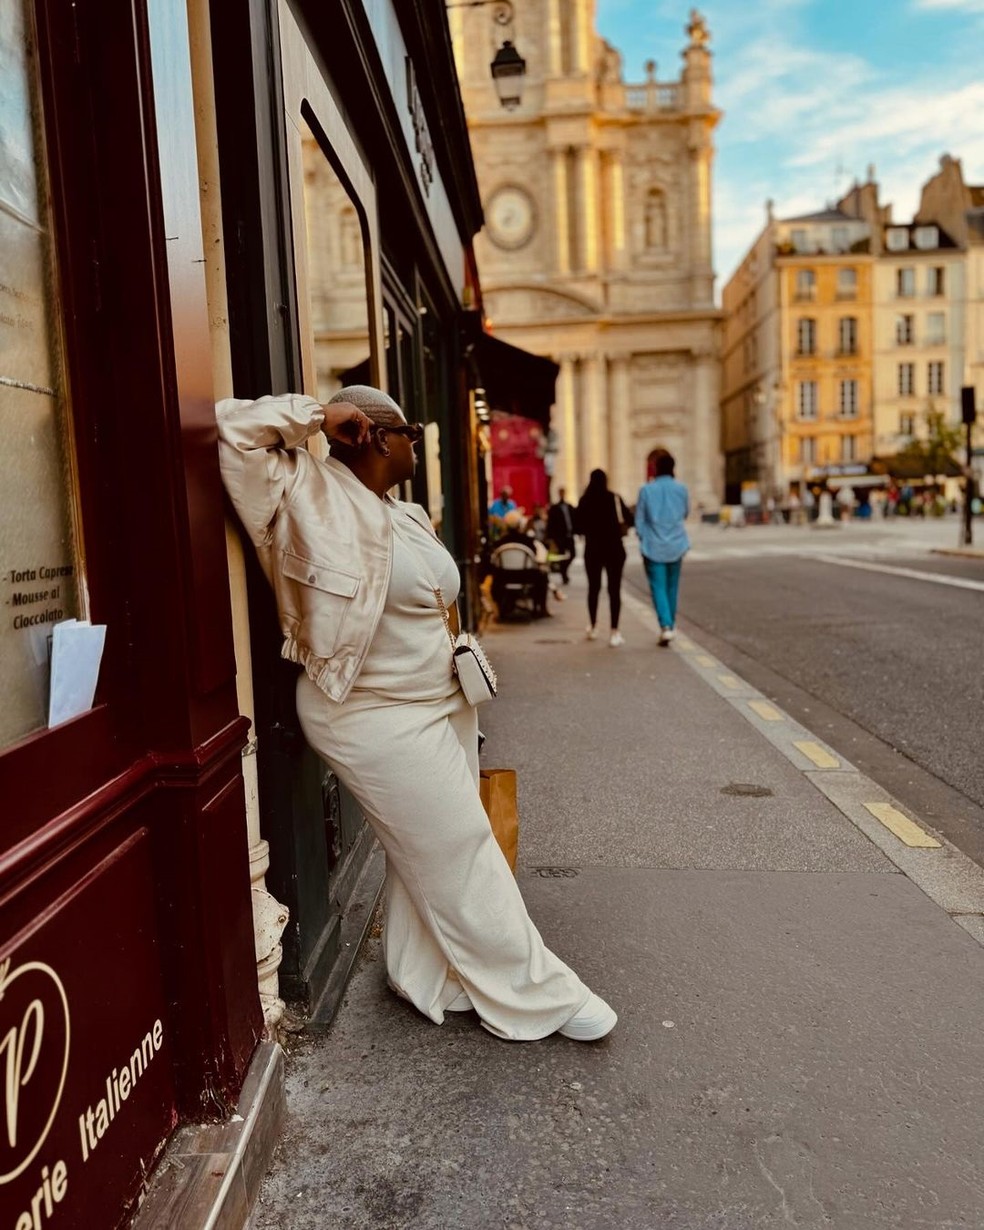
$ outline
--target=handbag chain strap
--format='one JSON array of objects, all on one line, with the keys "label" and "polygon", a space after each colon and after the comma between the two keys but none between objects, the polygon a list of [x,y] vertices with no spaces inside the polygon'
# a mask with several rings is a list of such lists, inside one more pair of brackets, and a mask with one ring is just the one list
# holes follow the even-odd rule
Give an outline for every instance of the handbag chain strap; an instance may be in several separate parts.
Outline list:
[{"label": "handbag chain strap", "polygon": [[432,587],[444,624],[453,651],[456,646],[456,640],[451,627],[449,613],[447,609],[441,588],[436,585]]}]

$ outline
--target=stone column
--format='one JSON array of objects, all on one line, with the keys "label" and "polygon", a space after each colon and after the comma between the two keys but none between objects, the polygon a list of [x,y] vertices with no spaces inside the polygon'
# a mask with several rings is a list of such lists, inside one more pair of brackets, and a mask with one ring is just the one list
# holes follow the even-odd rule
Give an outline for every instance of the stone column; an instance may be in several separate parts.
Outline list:
[{"label": "stone column", "polygon": [[579,264],[582,271],[592,273],[598,271],[598,192],[597,153],[592,147],[580,147],[577,152],[579,225],[578,229],[579,249]]},{"label": "stone column", "polygon": [[604,379],[603,358],[597,354],[589,354],[582,361],[582,400],[585,430],[584,471],[583,477],[586,481],[588,473],[595,468],[602,468],[608,473],[610,468],[608,419],[609,413],[606,383]]},{"label": "stone column", "polygon": [[558,274],[566,274],[570,272],[570,244],[568,210],[567,154],[565,149],[553,149],[551,155],[553,162],[554,203],[555,247],[556,269]]},{"label": "stone column", "polygon": [[577,459],[578,439],[576,416],[575,361],[572,355],[563,355],[560,359],[555,428],[558,438],[558,450],[554,469],[556,486],[566,486],[569,501],[576,503],[575,493],[579,492]]},{"label": "stone column", "polygon": [[713,301],[713,281],[711,251],[711,161],[713,153],[710,131],[699,121],[694,121],[691,131],[689,150],[690,248],[692,299],[694,305],[711,305]]},{"label": "stone column", "polygon": [[583,74],[590,72],[591,48],[593,28],[592,17],[587,0],[574,0],[574,9],[572,34],[573,48],[573,67],[575,73]]},{"label": "stone column", "polygon": [[696,351],[693,381],[694,393],[694,412],[689,444],[693,450],[694,462],[691,472],[694,476],[691,500],[693,507],[700,503],[709,508],[719,508],[723,497],[720,442],[719,365],[713,353],[709,349]]},{"label": "stone column", "polygon": [[609,358],[608,367],[609,443],[611,463],[611,485],[627,501],[633,504],[644,477],[644,462],[636,456],[637,447],[631,436],[631,401],[630,358],[624,354]]},{"label": "stone column", "polygon": [[613,269],[623,270],[627,265],[625,179],[623,155],[620,151],[611,151],[608,162],[608,181],[607,206],[609,213],[609,232],[611,245],[610,259]]},{"label": "stone column", "polygon": [[560,0],[549,0],[547,11],[547,28],[548,70],[551,77],[558,77],[561,73],[561,48],[562,44],[561,25]]}]

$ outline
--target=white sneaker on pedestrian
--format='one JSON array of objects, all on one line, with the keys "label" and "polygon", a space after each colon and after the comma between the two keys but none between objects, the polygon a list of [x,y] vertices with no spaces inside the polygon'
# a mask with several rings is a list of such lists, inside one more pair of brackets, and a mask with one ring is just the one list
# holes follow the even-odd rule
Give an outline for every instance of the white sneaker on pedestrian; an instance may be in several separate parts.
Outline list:
[{"label": "white sneaker on pedestrian", "polygon": [[557,1030],[562,1036],[579,1041],[595,1041],[607,1035],[614,1027],[617,1022],[617,1015],[611,1007],[598,996],[593,993],[579,1011]]},{"label": "white sneaker on pedestrian", "polygon": [[672,629],[665,628],[660,630],[659,643],[662,646],[666,646],[674,639],[674,633]]},{"label": "white sneaker on pedestrian", "polygon": [[675,638],[675,630],[671,628],[664,631],[667,643],[672,642]]},{"label": "white sneaker on pedestrian", "polygon": [[588,625],[586,629],[586,640],[595,640],[597,637],[596,625]]},{"label": "white sneaker on pedestrian", "polygon": [[610,636],[609,642],[609,646],[614,648],[621,646],[625,643],[625,639],[618,630],[613,630]]}]

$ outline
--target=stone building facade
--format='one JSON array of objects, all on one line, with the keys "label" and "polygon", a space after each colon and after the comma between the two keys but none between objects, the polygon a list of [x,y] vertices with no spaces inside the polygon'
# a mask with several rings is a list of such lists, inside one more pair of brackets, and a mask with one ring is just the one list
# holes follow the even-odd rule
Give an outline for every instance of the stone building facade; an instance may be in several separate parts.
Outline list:
[{"label": "stone building facade", "polygon": [[[643,84],[625,84],[621,55],[595,32],[595,0],[526,0],[522,3],[448,9],[486,223],[476,242],[487,316],[496,336],[556,361],[561,369],[552,425],[553,489],[582,490],[592,467],[605,468],[612,486],[634,501],[652,451],[662,446],[673,452],[696,505],[719,506],[723,479],[719,424],[719,311],[714,307],[711,244],[711,180],[714,129],[721,115],[713,105],[708,28],[696,10],[691,15],[681,77],[664,82],[650,61]],[[490,62],[504,39],[513,41],[527,63],[522,103],[511,112],[501,109],[490,78]]]},{"label": "stone building facade", "polygon": [[961,387],[974,386],[978,406],[984,405],[984,187],[964,184],[960,161],[944,155],[938,173],[924,184],[919,211],[911,223],[894,222],[890,205],[881,204],[873,170],[837,202],[814,214],[788,219],[775,219],[769,202],[765,226],[723,289],[722,433],[728,502],[735,503],[749,486],[779,501],[814,484],[872,486],[887,483],[897,455],[928,435],[930,417],[939,413],[950,428],[961,424]]}]

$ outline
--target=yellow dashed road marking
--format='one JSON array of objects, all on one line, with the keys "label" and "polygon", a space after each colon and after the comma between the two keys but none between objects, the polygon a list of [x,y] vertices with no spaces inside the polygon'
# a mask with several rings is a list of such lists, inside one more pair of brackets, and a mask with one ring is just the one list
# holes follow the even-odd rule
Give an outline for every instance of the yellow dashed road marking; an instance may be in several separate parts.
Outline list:
[{"label": "yellow dashed road marking", "polygon": [[777,709],[767,702],[762,700],[753,700],[748,702],[749,708],[765,721],[774,722],[783,721],[783,716]]},{"label": "yellow dashed road marking", "polygon": [[718,680],[727,687],[736,689],[741,686],[739,681],[735,676],[727,674],[718,674]]},{"label": "yellow dashed road marking", "polygon": [[696,662],[703,667],[708,668],[715,666],[712,658],[705,654],[700,654],[695,657]]},{"label": "yellow dashed road marking", "polygon": [[793,745],[819,768],[831,769],[840,767],[840,762],[820,745],[812,741],[796,741]]},{"label": "yellow dashed road marking", "polygon": [[882,802],[864,804],[865,808],[907,846],[926,848],[939,848],[941,844],[891,804]]}]

